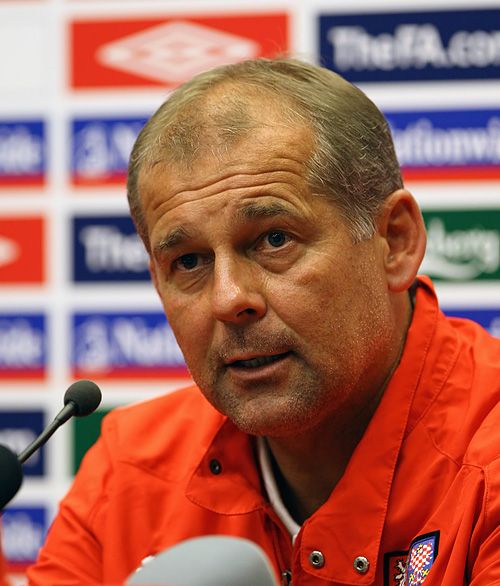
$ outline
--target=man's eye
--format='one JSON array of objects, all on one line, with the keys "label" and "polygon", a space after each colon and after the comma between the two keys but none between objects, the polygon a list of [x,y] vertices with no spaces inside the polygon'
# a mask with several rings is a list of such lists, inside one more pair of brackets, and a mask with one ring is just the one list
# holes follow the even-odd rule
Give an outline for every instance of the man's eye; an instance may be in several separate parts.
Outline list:
[{"label": "man's eye", "polygon": [[276,230],[268,233],[266,238],[269,244],[273,247],[280,247],[284,245],[287,241],[287,236],[284,232]]},{"label": "man's eye", "polygon": [[178,269],[183,270],[191,270],[197,267],[198,263],[198,255],[193,253],[183,255],[177,259],[174,264]]}]

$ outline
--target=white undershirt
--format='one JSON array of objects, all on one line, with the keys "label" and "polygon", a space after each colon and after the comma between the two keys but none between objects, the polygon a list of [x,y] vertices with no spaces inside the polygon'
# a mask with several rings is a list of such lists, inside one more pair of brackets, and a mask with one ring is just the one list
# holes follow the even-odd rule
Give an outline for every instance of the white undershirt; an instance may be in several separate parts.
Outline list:
[{"label": "white undershirt", "polygon": [[300,529],[300,527],[292,517],[286,508],[281,498],[274,476],[270,459],[269,449],[264,438],[257,436],[257,444],[259,464],[261,469],[264,485],[271,505],[278,516],[290,534],[292,539],[292,543],[294,542]]}]

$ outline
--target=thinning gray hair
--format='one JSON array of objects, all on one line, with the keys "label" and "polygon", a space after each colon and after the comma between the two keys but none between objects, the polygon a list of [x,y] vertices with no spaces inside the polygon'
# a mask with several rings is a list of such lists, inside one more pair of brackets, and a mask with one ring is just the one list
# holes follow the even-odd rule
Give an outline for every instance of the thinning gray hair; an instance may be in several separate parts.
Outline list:
[{"label": "thinning gray hair", "polygon": [[[307,163],[308,181],[312,192],[331,198],[347,223],[354,241],[370,238],[374,232],[376,218],[387,196],[403,186],[400,170],[388,124],[380,111],[363,92],[332,71],[293,59],[256,59],[220,67],[200,74],[174,91],[149,120],[137,138],[130,157],[127,192],[132,217],[148,251],[149,243],[141,203],[138,181],[140,172],[161,162],[190,165],[209,148],[214,155],[242,137],[258,123],[249,105],[273,98],[280,107],[280,118],[290,124],[308,125],[313,131],[314,148]],[[224,103],[214,106],[213,96],[225,83],[231,90],[231,98],[225,97]],[[204,107],[211,101],[211,108]]]}]

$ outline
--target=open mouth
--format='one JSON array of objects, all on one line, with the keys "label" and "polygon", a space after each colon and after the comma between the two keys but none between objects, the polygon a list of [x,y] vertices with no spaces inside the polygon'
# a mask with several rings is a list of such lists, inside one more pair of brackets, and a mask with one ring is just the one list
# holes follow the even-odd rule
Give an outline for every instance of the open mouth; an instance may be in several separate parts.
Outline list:
[{"label": "open mouth", "polygon": [[231,367],[252,368],[256,368],[268,365],[283,359],[288,356],[291,352],[285,352],[285,353],[268,356],[260,356],[246,360],[237,360],[227,365]]}]

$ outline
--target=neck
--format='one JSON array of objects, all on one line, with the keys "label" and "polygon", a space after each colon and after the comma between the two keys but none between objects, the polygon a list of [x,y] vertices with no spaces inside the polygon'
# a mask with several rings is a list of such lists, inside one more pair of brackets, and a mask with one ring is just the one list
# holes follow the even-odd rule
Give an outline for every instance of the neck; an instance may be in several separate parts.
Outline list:
[{"label": "neck", "polygon": [[344,473],[346,467],[372,416],[381,397],[381,392],[371,404],[366,406],[353,418],[347,423],[345,417],[331,418],[319,427],[291,438],[266,438],[270,449],[274,475],[283,501],[293,518],[300,524],[311,515],[326,501]]}]

